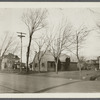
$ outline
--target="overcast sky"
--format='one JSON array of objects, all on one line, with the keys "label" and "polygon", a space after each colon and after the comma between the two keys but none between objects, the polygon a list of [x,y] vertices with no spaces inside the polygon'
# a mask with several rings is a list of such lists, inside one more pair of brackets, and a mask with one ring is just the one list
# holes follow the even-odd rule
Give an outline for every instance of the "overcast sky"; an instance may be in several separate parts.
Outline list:
[{"label": "overcast sky", "polygon": [[[71,24],[72,24],[74,28],[75,27],[76,30],[80,25],[85,24],[89,29],[96,28],[96,23],[99,19],[100,21],[100,13],[99,15],[100,8],[90,8],[93,10],[97,12],[97,13],[90,12],[90,10],[86,8],[71,8],[61,9],[57,9],[49,8],[48,11],[49,12],[48,15],[48,23],[50,26],[50,28],[52,24],[54,24],[56,25],[62,17],[66,17]],[[23,32],[28,33],[27,27],[25,25],[22,21],[21,17],[24,10],[25,9],[19,8],[9,8],[3,9],[5,8],[0,8],[0,38],[2,38],[5,32],[8,31],[10,32],[10,34],[14,33],[15,37],[16,40],[20,41],[20,40],[17,36],[17,32]],[[88,36],[84,46],[83,47],[80,53],[82,55],[86,56],[88,58],[94,58],[98,56],[100,56],[100,34],[96,32],[98,31],[96,30],[94,31],[92,31]],[[27,35],[26,36],[23,40],[24,49],[23,52],[23,60],[25,63],[26,57],[26,47],[28,42]],[[38,32],[33,35],[36,37],[40,36],[40,32]],[[20,53],[21,52],[17,53],[19,57]],[[0,43],[2,43],[1,41]]]}]

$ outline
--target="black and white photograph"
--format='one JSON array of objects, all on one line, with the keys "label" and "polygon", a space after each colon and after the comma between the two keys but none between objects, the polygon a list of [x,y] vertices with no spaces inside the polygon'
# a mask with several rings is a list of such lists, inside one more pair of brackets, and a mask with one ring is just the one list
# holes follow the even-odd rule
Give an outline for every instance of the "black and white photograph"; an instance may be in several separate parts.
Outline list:
[{"label": "black and white photograph", "polygon": [[43,93],[58,93],[100,93],[100,3],[96,3],[95,6],[91,2],[85,8],[85,2],[84,5],[75,3],[71,4],[67,3],[59,7],[60,3],[53,3],[53,6],[45,3],[40,3],[37,7],[35,3],[25,3],[29,7],[24,7],[24,3],[13,3],[11,3],[9,7],[5,2],[4,4],[0,3],[0,61],[0,94],[8,93],[15,94],[29,93],[33,94],[38,93],[38,94]]}]

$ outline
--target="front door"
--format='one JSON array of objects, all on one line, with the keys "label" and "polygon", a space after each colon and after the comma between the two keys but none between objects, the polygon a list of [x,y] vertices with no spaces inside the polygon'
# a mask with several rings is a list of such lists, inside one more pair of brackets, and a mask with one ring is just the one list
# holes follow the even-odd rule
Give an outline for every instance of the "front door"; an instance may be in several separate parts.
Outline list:
[{"label": "front door", "polygon": [[51,61],[49,61],[47,62],[48,70],[48,71],[52,71],[51,72],[55,71],[55,63]]}]

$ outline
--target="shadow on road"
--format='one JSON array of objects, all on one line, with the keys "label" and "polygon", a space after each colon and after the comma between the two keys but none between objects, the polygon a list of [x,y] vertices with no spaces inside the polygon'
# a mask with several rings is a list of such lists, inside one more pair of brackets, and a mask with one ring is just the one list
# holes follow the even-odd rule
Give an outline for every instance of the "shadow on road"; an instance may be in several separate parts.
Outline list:
[{"label": "shadow on road", "polygon": [[59,85],[51,87],[44,89],[34,92],[35,93],[41,93],[52,89],[66,85],[72,84],[78,82],[82,82],[80,81],[73,81],[75,82],[71,82]]},{"label": "shadow on road", "polygon": [[[20,91],[6,86],[0,84],[0,86],[8,89],[12,90],[14,91],[10,93],[24,93]],[[8,93],[10,92],[5,92]]]}]

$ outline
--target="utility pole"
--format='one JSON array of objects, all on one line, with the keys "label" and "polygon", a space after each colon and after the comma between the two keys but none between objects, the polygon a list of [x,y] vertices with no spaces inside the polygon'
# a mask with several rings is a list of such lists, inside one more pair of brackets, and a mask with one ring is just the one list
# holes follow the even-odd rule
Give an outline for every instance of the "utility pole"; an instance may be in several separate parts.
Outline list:
[{"label": "utility pole", "polygon": [[21,58],[20,63],[21,61],[20,66],[20,73],[22,70],[22,38],[26,36],[23,36],[27,33],[17,32],[18,33],[19,33],[18,37],[20,37],[21,41]]}]

